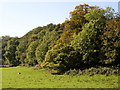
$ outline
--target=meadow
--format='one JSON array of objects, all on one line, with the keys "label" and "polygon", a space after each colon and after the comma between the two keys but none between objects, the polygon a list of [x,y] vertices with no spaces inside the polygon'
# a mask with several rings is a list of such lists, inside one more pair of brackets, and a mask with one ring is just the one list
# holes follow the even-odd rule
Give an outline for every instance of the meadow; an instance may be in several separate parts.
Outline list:
[{"label": "meadow", "polygon": [[[90,76],[86,75],[75,76],[63,75],[52,75],[48,73],[49,72],[43,69],[39,70],[33,70],[33,68],[31,67],[23,67],[17,66],[19,67],[12,67],[4,68],[0,68],[1,71],[2,69],[2,88],[118,88],[118,76],[113,75],[109,76],[99,75]],[[19,71],[22,74],[18,74]]]}]

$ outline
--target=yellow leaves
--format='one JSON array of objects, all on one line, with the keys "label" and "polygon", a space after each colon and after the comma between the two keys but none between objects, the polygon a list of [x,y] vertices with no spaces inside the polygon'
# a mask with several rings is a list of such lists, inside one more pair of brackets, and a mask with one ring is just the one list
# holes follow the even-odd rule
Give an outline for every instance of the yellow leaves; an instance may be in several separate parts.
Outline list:
[{"label": "yellow leaves", "polygon": [[32,34],[30,38],[30,40],[36,40],[38,37],[38,35],[36,34]]},{"label": "yellow leaves", "polygon": [[108,57],[114,58],[117,53],[117,51],[115,50],[111,50],[113,51],[110,51],[104,54],[107,56]]},{"label": "yellow leaves", "polygon": [[95,9],[99,8],[99,6],[90,6],[90,9]]},{"label": "yellow leaves", "polygon": [[83,4],[83,6],[90,6],[87,4]]},{"label": "yellow leaves", "polygon": [[108,64],[114,61],[110,59],[106,59],[108,60],[104,60],[105,64]]},{"label": "yellow leaves", "polygon": [[89,7],[89,5],[87,4],[80,4],[80,5],[75,7],[75,9],[77,9],[85,7]]},{"label": "yellow leaves", "polygon": [[97,52],[97,50],[94,50],[94,52]]},{"label": "yellow leaves", "polygon": [[33,34],[32,33],[31,38],[37,37],[37,34]]}]

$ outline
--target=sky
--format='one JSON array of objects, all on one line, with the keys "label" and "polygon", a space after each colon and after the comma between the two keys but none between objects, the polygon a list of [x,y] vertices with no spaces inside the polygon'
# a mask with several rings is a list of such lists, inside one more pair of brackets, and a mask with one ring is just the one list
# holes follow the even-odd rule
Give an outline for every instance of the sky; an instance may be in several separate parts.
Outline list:
[{"label": "sky", "polygon": [[69,12],[73,11],[75,7],[75,6],[86,3],[92,6],[96,5],[101,7],[102,8],[106,8],[104,7],[110,6],[116,10],[117,13],[118,11],[118,4],[117,0],[116,2],[79,2],[81,1],[73,2],[27,2],[29,1],[23,2],[11,2],[5,1],[7,2],[0,2],[0,36],[3,36],[8,35],[14,37],[16,36],[21,37],[27,33],[29,31],[39,26],[44,26],[50,23],[56,24],[64,22],[67,19],[65,18],[69,18]]}]

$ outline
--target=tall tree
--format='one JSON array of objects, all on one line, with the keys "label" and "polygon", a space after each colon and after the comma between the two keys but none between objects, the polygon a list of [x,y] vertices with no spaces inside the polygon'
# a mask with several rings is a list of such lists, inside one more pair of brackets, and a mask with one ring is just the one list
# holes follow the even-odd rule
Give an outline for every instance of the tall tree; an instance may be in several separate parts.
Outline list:
[{"label": "tall tree", "polygon": [[28,65],[33,66],[37,64],[38,64],[35,54],[36,49],[39,43],[38,44],[38,40],[32,42],[31,43],[27,49],[26,52],[26,60],[25,61]]},{"label": "tall tree", "polygon": [[118,18],[114,18],[110,20],[108,20],[102,36],[101,37],[101,38],[103,42],[102,43],[103,45],[102,50],[105,56],[105,57],[102,62],[105,64],[119,65],[119,63],[118,63],[120,59],[120,24],[119,26],[120,21],[120,17],[116,17]]},{"label": "tall tree", "polygon": [[19,42],[18,43],[18,38],[16,37],[17,38],[13,38],[7,42],[7,46],[5,48],[6,52],[5,53],[5,59],[9,61],[9,65],[10,64],[13,66],[19,65],[20,62],[16,59],[16,47],[18,46]]},{"label": "tall tree", "polygon": [[7,42],[12,38],[9,36],[2,36],[2,51],[1,49],[2,53],[2,63],[3,65],[8,64],[7,60],[6,60],[4,55],[6,52],[5,47],[7,46]]},{"label": "tall tree", "polygon": [[72,42],[72,46],[73,46],[75,50],[79,51],[83,56],[82,60],[87,64],[93,65],[98,64],[102,57],[101,48],[102,46],[100,37],[102,34],[103,30],[105,26],[106,20],[105,13],[106,15],[107,11],[103,9],[101,9],[97,8],[99,9],[94,9],[89,11],[89,13],[88,13],[83,17],[87,18],[85,19],[88,20],[88,24],[87,22],[84,26],[83,24],[82,30],[83,29],[77,36],[75,36],[73,41]]},{"label": "tall tree", "polygon": [[90,6],[86,4],[81,5],[77,6],[76,6],[75,10],[72,12],[70,12],[71,18],[70,16],[70,20],[66,20],[62,25],[64,26],[64,30],[60,38],[52,48],[52,49],[47,52],[45,58],[45,64],[46,62],[45,66],[48,67],[52,68],[52,69],[56,67],[57,67],[58,72],[59,70],[63,70],[67,69],[67,70],[71,68],[78,68],[80,66],[81,54],[77,51],[76,51],[72,48],[74,47],[69,45],[72,43],[70,42],[74,40],[74,36],[76,35],[83,30],[82,27],[82,26],[86,24],[85,23],[89,22],[85,17],[86,14],[89,13],[90,10],[96,9],[99,7],[95,6]]}]

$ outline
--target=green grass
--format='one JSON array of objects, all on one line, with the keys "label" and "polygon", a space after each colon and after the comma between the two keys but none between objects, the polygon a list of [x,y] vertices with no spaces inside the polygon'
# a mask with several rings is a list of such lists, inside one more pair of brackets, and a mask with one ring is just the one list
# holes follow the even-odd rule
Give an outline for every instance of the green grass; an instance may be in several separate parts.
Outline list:
[{"label": "green grass", "polygon": [[[2,88],[118,88],[118,76],[113,75],[109,76],[99,75],[89,76],[85,75],[77,76],[58,75],[54,75],[48,74],[48,72],[44,70],[33,70],[32,68],[24,67],[11,67],[7,68],[1,68],[2,70]],[[21,72],[21,74],[16,74],[19,72]]]}]

